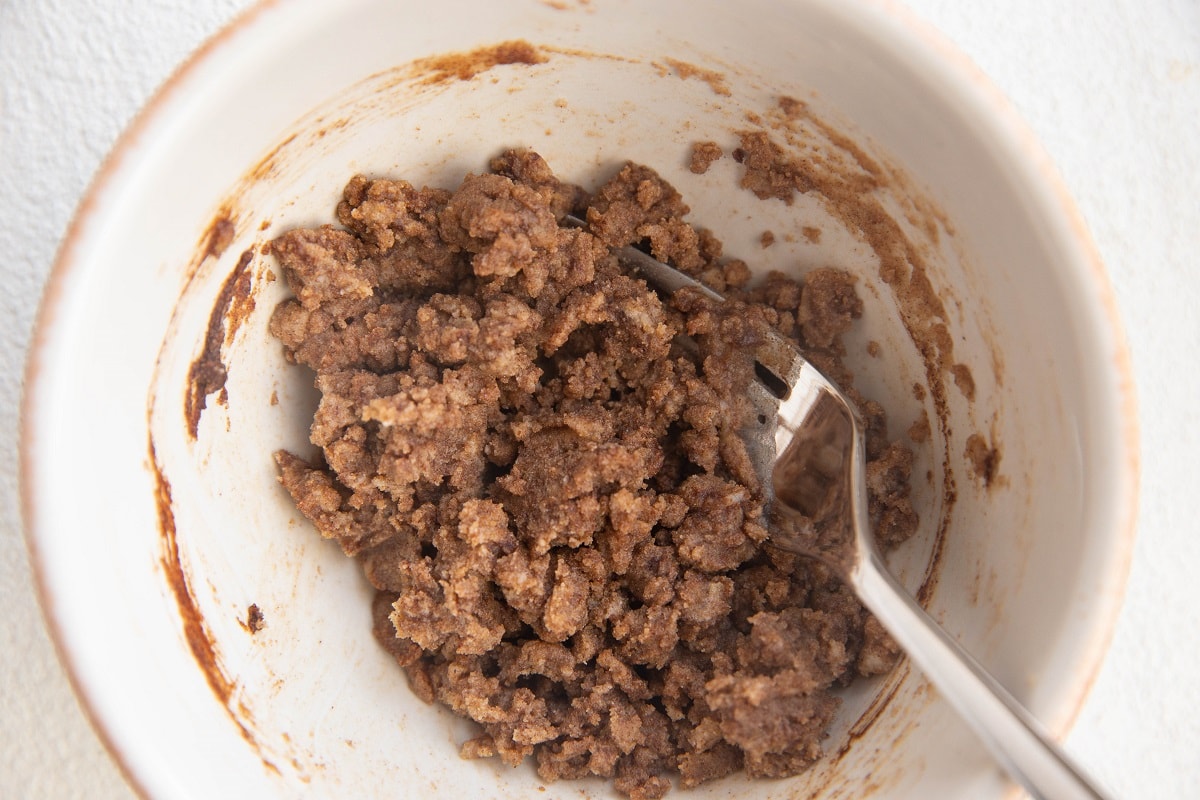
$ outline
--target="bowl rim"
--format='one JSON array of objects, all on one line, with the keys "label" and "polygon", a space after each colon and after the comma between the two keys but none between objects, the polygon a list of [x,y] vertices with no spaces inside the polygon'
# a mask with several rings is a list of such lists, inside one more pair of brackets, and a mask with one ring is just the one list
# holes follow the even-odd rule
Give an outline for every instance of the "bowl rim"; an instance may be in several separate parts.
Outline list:
[{"label": "bowl rim", "polygon": [[[1029,165],[1020,181],[1045,190],[1048,208],[1060,216],[1086,270],[1064,270],[1089,283],[1111,346],[1116,408],[1120,424],[1116,478],[1124,518],[1114,525],[1115,537],[1106,560],[1107,573],[1102,577],[1103,606],[1076,660],[1079,673],[1053,701],[1058,708],[1052,719],[1044,721],[1053,739],[1060,741],[1070,732],[1094,686],[1113,638],[1126,593],[1137,526],[1140,477],[1140,435],[1132,358],[1111,281],[1085,220],[1058,169],[1016,107],[984,71],[942,31],[897,0],[815,0],[820,4],[838,6],[845,14],[876,15],[876,22],[891,23],[924,47],[944,66],[943,80],[959,79],[958,90],[972,92],[978,105],[988,110],[987,124],[1018,163]],[[249,35],[271,11],[305,5],[305,0],[252,0],[186,57],[153,93],[120,134],[85,190],[66,229],[46,279],[32,329],[23,376],[23,392],[19,410],[18,479],[23,530],[35,591],[48,633],[82,711],[130,787],[143,798],[151,796],[132,763],[134,759],[113,738],[82,677],[80,662],[56,616],[56,602],[48,585],[45,555],[40,551],[34,486],[38,483],[36,432],[38,427],[37,396],[42,389],[41,370],[59,314],[65,288],[82,267],[81,244],[90,237],[103,196],[123,184],[137,167],[144,132],[171,117],[175,100],[204,86],[203,68],[217,60],[244,35]]]}]

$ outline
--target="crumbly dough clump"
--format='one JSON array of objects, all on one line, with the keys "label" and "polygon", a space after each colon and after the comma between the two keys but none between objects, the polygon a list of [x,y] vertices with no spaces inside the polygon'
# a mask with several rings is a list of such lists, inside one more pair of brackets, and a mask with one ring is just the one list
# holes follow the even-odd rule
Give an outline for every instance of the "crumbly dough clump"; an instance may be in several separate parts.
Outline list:
[{"label": "crumbly dough clump", "polygon": [[[272,244],[295,296],[276,309],[270,326],[291,361],[314,369],[321,398],[310,435],[323,454],[318,464],[278,452],[282,483],[317,529],[359,560],[377,592],[375,634],[407,672],[414,693],[478,722],[479,735],[461,745],[465,758],[498,756],[513,766],[532,756],[544,780],[603,775],[631,798],[659,798],[675,776],[688,788],[742,769],[752,776],[791,776],[821,756],[821,739],[839,704],[830,690],[894,666],[898,650],[842,583],[822,564],[770,548],[760,488],[739,434],[747,413],[741,390],[752,377],[749,351],[768,325],[793,338],[821,370],[847,386],[841,337],[863,310],[849,275],[829,268],[810,272],[801,283],[776,272],[752,289],[745,263],[721,258],[721,243],[683,220],[688,208],[674,189],[645,166],[629,164],[591,196],[558,180],[533,152],[509,151],[492,160],[490,173],[468,176],[457,190],[417,189],[405,181],[355,177],[346,187],[334,227],[290,231]],[[887,440],[883,409],[856,396],[868,423],[870,513],[885,546],[911,536],[917,520],[908,498],[911,452]],[[618,264],[612,248],[644,242],[654,254],[731,297],[724,308],[686,291],[666,300]],[[586,231],[559,224],[567,211],[587,217]]]}]

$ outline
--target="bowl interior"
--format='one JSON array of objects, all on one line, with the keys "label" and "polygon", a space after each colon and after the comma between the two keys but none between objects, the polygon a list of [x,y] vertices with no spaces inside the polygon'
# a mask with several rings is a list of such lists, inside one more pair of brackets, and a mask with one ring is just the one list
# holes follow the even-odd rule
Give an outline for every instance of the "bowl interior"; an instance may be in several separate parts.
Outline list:
[{"label": "bowl interior", "polygon": [[[436,12],[383,2],[323,3],[298,0],[257,9],[182,74],[126,139],[63,250],[34,356],[26,443],[32,534],[49,615],[86,701],[137,783],[153,796],[378,794],[405,785],[415,795],[525,797],[542,786],[534,771],[456,757],[468,729],[445,711],[421,704],[369,632],[369,589],[354,563],[314,533],[275,482],[274,449],[304,451],[315,398],[309,373],[286,364],[266,322],[285,291],[261,245],[286,229],[329,222],[346,179],[358,172],[450,187],[505,146],[532,146],[564,177],[593,186],[628,159],[651,165],[679,187],[698,221],[759,271],[837,265],[858,273],[867,310],[848,347],[860,388],[888,408],[894,437],[926,414],[933,431],[916,449],[915,491],[922,532],[893,555],[891,565],[937,617],[1037,715],[1058,729],[1068,721],[1098,660],[1120,594],[1128,483],[1114,363],[1119,347],[1101,308],[1102,281],[1088,273],[1083,246],[1033,168],[1013,160],[1019,144],[981,94],[902,23],[873,7],[827,3],[469,3]],[[870,789],[896,797],[999,796],[1004,786],[974,740],[913,671],[903,665],[890,677],[852,687],[826,748],[834,756],[788,782],[749,783],[736,776],[696,791],[698,796],[861,796]],[[878,252],[817,197],[762,201],[738,187],[738,167],[727,157],[702,176],[686,169],[692,142],[711,139],[731,150],[738,131],[759,126],[787,138],[777,114],[781,94],[804,100],[817,119],[850,139],[809,126],[805,147],[831,162],[866,153],[890,179],[871,195],[896,219],[940,299],[954,356],[938,368],[912,337],[912,308],[881,276]],[[208,396],[194,439],[188,434],[187,386],[206,341],[228,370],[223,397]],[[538,47],[543,63],[494,64],[486,47],[518,37]],[[988,484],[965,455],[972,435],[999,453],[998,471]],[[465,80],[429,56],[473,52],[478,73]],[[216,219],[234,223],[230,246],[208,253]],[[973,395],[953,380],[953,364],[971,371]],[[577,796],[579,785],[550,785],[545,796]],[[255,633],[247,620],[253,604],[266,624]],[[606,797],[607,786],[591,782],[584,793]],[[758,242],[764,229],[778,237],[768,250]]]}]

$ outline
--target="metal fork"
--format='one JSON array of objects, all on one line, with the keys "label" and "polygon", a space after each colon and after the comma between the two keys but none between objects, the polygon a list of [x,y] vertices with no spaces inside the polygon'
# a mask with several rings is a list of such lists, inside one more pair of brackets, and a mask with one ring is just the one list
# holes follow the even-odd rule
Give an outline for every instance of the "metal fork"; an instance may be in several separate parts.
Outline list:
[{"label": "metal fork", "polygon": [[[771,541],[775,546],[824,561],[844,580],[949,703],[972,728],[1006,772],[1038,800],[1100,799],[1105,796],[1016,699],[926,613],[889,572],[876,546],[868,521],[864,430],[857,413],[847,398],[781,335],[772,333],[755,352],[757,380],[750,383],[750,396],[760,424],[742,431],[749,451],[772,501]],[[622,263],[640,274],[661,294],[668,295],[688,286],[722,302],[723,296],[633,246],[616,251]],[[810,522],[814,517],[843,524],[816,526]],[[566,223],[585,228],[582,220],[568,216]]]}]

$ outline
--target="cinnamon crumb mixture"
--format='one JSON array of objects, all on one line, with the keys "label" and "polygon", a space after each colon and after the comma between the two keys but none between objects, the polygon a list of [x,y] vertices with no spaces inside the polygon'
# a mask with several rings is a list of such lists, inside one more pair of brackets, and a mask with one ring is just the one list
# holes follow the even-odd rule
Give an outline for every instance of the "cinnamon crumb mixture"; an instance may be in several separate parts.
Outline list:
[{"label": "cinnamon crumb mixture", "polygon": [[689,165],[690,172],[697,174],[704,174],[714,162],[722,158],[724,154],[722,148],[717,143],[710,141],[694,142]]},{"label": "cinnamon crumb mixture", "polygon": [[[839,704],[831,692],[860,676],[886,672],[899,658],[893,642],[828,568],[769,547],[760,488],[738,433],[748,412],[740,390],[752,376],[748,351],[768,325],[793,338],[828,377],[848,386],[841,337],[863,310],[850,275],[831,269],[814,270],[801,283],[776,272],[751,289],[745,262],[723,259],[719,241],[682,220],[689,210],[675,190],[647,167],[629,164],[591,196],[558,180],[532,151],[508,151],[491,161],[491,173],[468,176],[457,190],[417,189],[403,180],[352,178],[336,213],[342,226],[290,231],[272,244],[295,296],[278,307],[270,325],[291,361],[313,369],[322,397],[310,434],[324,455],[317,464],[277,452],[282,483],[317,529],[359,560],[376,594],[375,634],[406,671],[414,693],[479,723],[479,734],[462,745],[463,757],[499,757],[513,766],[530,757],[545,781],[602,775],[632,799],[663,797],[674,774],[688,788],[741,769],[758,778],[795,775],[822,755],[821,740]],[[868,421],[870,514],[884,546],[911,536],[917,520],[908,498],[912,452],[887,438],[883,409],[851,392]],[[690,292],[664,299],[618,264],[612,248],[635,243],[732,298],[723,309]],[[587,217],[587,231],[559,225],[567,211]]]}]

